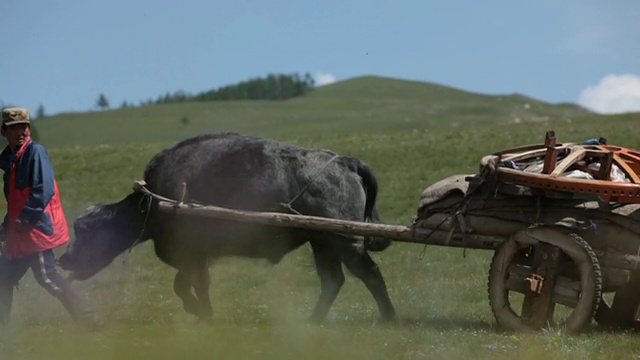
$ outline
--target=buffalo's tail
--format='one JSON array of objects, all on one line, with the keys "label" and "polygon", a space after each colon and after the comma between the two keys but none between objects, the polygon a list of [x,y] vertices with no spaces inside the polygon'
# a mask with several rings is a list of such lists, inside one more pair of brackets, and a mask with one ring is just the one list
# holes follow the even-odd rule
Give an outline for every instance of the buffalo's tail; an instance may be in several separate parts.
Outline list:
[{"label": "buffalo's tail", "polygon": [[[375,174],[368,164],[355,158],[350,158],[350,160],[354,162],[356,173],[361,177],[363,186],[366,196],[364,216],[364,220],[367,222],[380,223],[381,219],[376,206],[378,191],[378,182]],[[383,237],[371,236],[366,236],[364,244],[366,249],[372,251],[383,251],[391,245],[391,240]]]}]

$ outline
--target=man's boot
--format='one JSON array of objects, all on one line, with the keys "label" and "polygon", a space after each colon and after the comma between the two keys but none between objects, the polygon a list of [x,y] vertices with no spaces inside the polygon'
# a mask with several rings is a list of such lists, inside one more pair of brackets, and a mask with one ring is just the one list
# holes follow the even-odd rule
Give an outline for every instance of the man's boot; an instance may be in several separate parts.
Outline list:
[{"label": "man's boot", "polygon": [[10,315],[12,304],[13,292],[14,286],[0,286],[0,325],[8,323]]}]

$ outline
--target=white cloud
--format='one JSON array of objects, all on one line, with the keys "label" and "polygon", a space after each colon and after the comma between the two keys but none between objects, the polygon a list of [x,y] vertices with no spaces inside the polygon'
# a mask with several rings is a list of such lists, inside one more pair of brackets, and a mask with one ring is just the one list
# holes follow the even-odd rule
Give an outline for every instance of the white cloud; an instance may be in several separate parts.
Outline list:
[{"label": "white cloud", "polygon": [[599,113],[610,114],[632,112],[636,112],[640,111],[640,76],[632,74],[625,74],[619,75],[611,74],[602,78],[598,84],[594,86],[590,86],[582,91],[578,100],[579,104],[591,110]]},{"label": "white cloud", "polygon": [[314,75],[315,84],[317,87],[330,84],[335,82],[337,81],[335,76],[329,73],[321,73],[319,72]]}]

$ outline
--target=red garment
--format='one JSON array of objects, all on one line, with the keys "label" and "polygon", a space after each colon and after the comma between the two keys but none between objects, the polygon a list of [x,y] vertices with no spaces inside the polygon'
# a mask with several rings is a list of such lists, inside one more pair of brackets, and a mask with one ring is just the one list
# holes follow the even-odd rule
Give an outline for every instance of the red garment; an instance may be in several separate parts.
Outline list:
[{"label": "red garment", "polygon": [[28,200],[31,191],[31,187],[26,187],[22,189],[16,188],[16,169],[19,159],[31,143],[30,138],[20,149],[17,153],[10,172],[9,179],[8,213],[7,214],[8,235],[7,240],[3,248],[3,253],[9,257],[22,257],[32,253],[50,249],[63,245],[68,242],[69,238],[68,228],[66,218],[62,206],[56,181],[54,180],[54,194],[50,201],[45,208],[42,216],[50,216],[53,229],[53,233],[49,236],[32,225],[27,225],[27,230],[23,232],[17,232],[15,228],[15,223]]}]

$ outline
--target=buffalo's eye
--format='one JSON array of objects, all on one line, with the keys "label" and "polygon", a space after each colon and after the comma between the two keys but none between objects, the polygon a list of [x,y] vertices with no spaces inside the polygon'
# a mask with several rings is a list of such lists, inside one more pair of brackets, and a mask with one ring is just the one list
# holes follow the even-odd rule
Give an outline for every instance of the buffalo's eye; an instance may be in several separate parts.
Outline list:
[{"label": "buffalo's eye", "polygon": [[74,231],[76,234],[77,235],[83,233],[87,231],[87,228],[85,224],[79,223],[75,223],[74,226]]}]

